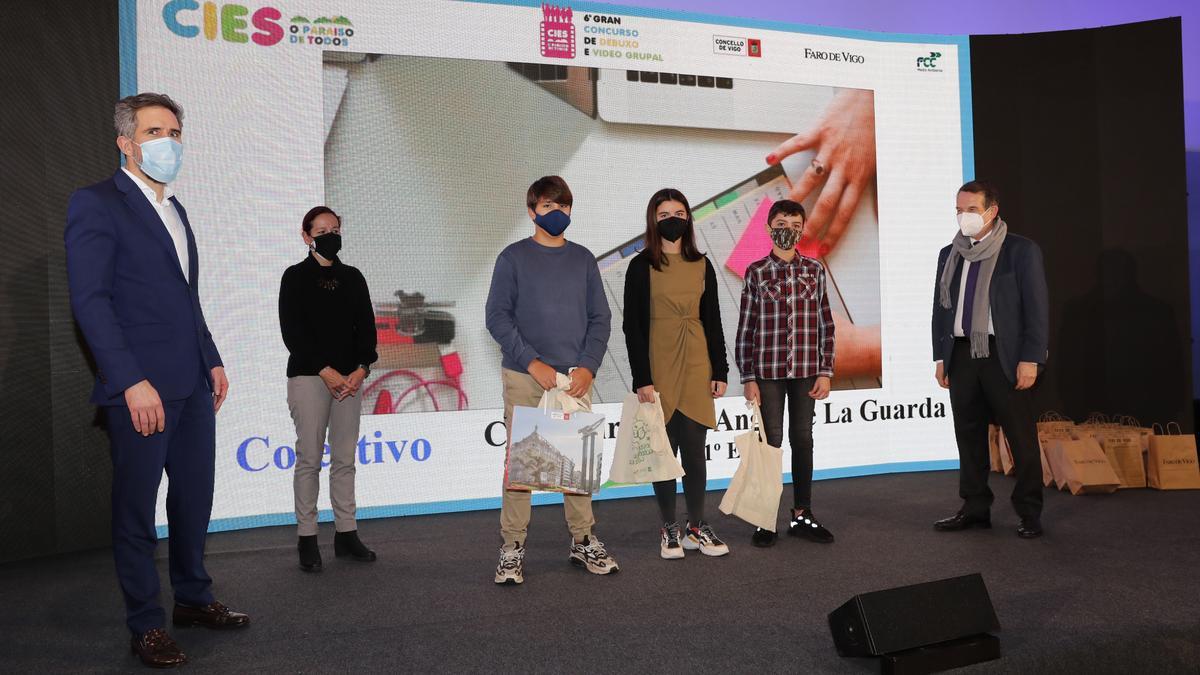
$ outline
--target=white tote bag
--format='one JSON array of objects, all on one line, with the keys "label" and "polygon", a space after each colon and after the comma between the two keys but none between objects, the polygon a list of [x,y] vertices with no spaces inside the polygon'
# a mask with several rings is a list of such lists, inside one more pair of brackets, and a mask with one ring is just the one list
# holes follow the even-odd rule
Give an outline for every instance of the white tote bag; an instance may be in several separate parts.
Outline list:
[{"label": "white tote bag", "polygon": [[747,402],[748,407],[752,410],[753,429],[734,438],[740,457],[740,463],[719,506],[720,512],[738,517],[753,525],[774,532],[776,528],[782,489],[782,450],[768,445],[763,434],[763,424],[759,405]]},{"label": "white tote bag", "polygon": [[628,394],[623,401],[622,414],[609,481],[621,484],[640,484],[675,479],[683,476],[685,472],[671,450],[658,392],[653,403],[641,403],[636,393]]}]

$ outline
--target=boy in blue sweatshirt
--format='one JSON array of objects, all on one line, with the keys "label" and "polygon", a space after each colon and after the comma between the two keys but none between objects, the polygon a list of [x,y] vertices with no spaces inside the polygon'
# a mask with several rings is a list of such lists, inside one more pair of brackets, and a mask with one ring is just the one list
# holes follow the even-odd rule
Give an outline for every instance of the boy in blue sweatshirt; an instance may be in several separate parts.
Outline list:
[{"label": "boy in blue sweatshirt", "polygon": [[[565,181],[557,176],[546,176],[531,184],[526,197],[527,213],[535,225],[533,236],[507,246],[497,258],[486,305],[486,326],[501,348],[505,427],[510,429],[514,406],[537,406],[544,391],[555,388],[557,373],[570,374],[570,395],[590,402],[591,384],[605,353],[609,337],[611,316],[595,258],[587,248],[567,241],[563,234],[569,224],[573,197]],[[531,495],[529,491],[503,489],[500,530],[504,541],[495,577],[496,584],[522,584],[526,534],[531,512]],[[567,522],[571,533],[570,562],[596,574],[608,574],[620,568],[591,530],[594,525],[590,495],[563,495]]]}]

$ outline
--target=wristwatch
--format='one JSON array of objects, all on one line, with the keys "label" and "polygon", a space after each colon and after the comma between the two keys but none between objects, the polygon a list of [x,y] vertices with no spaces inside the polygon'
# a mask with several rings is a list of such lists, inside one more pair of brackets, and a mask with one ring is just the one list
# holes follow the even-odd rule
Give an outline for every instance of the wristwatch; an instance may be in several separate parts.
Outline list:
[{"label": "wristwatch", "polygon": [[364,370],[365,374],[364,375],[364,379],[370,375],[371,369],[369,364],[361,364],[359,367]]}]

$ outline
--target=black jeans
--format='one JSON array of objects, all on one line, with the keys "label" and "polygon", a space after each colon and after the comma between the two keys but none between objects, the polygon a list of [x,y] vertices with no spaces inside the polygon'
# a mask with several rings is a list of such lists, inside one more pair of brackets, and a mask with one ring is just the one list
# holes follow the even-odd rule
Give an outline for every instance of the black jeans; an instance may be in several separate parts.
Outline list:
[{"label": "black jeans", "polygon": [[[685,473],[682,479],[689,520],[694,526],[698,526],[704,517],[706,486],[706,459],[705,444],[708,428],[676,410],[666,425],[668,438],[674,453],[680,460]],[[664,524],[676,522],[676,480],[653,482],[654,490]]]},{"label": "black jeans", "polygon": [[994,495],[988,486],[990,463],[988,441],[988,424],[994,420],[1002,427],[1012,450],[1016,481],[1011,498],[1015,510],[1021,518],[1040,519],[1043,501],[1041,465],[1031,389],[1018,391],[1001,368],[993,341],[990,348],[991,357],[977,359],[971,357],[969,340],[961,339],[955,341],[950,377],[950,397],[960,461],[960,496],[964,501],[963,512],[973,516],[988,516]]},{"label": "black jeans", "polygon": [[808,395],[817,380],[813,377],[794,379],[757,380],[761,398],[761,409],[767,443],[774,447],[782,447],[784,407],[786,397],[789,420],[788,436],[792,454],[793,506],[798,509],[811,507],[811,488],[813,468],[813,442],[812,431],[815,400]]}]

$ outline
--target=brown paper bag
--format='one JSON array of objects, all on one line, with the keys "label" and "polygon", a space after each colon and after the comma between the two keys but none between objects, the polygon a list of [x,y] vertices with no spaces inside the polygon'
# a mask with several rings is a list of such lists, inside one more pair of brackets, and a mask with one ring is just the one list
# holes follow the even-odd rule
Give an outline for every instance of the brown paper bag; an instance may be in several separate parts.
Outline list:
[{"label": "brown paper bag", "polygon": [[1042,475],[1043,485],[1047,487],[1055,484],[1055,478],[1043,444],[1039,442],[1039,452],[1042,469]]},{"label": "brown paper bag", "polygon": [[[1040,452],[1043,468],[1043,483],[1046,488],[1056,484],[1059,489],[1065,488],[1065,475],[1061,476],[1055,472],[1056,458],[1052,458],[1050,445],[1052,440],[1072,440],[1073,422],[1071,427],[1062,426],[1056,427],[1048,427],[1044,430],[1039,430],[1038,436]],[[1064,479],[1062,483],[1056,483],[1060,477]]]},{"label": "brown paper bag", "polygon": [[998,440],[999,427],[996,425],[989,425],[988,430],[989,462],[991,471],[995,472],[1002,473],[1003,469],[1001,464]]},{"label": "brown paper bag", "polygon": [[1120,480],[1120,488],[1145,488],[1147,483],[1142,451],[1140,434],[1133,429],[1123,431],[1112,431],[1103,438],[1101,445],[1110,464]]},{"label": "brown paper bag", "polygon": [[1039,419],[1037,424],[1037,428],[1039,435],[1043,433],[1059,434],[1065,432],[1069,434],[1076,426],[1075,422],[1056,412],[1050,411],[1043,414]]},{"label": "brown paper bag", "polygon": [[1159,427],[1155,425],[1155,434],[1150,437],[1147,458],[1147,482],[1150,487],[1161,490],[1184,489],[1200,489],[1200,467],[1197,462],[1197,450],[1194,436],[1182,434],[1177,423],[1169,423],[1165,434],[1158,434]]},{"label": "brown paper bag", "polygon": [[1137,432],[1139,436],[1141,449],[1144,454],[1148,452],[1149,446],[1149,439],[1153,432],[1152,428],[1142,426],[1140,422],[1135,418],[1131,416],[1125,416],[1120,420],[1125,430],[1133,431]]},{"label": "brown paper bag", "polygon": [[1120,480],[1112,468],[1103,450],[1097,442],[1091,439],[1075,440],[1054,439],[1051,444],[1052,453],[1058,457],[1058,464],[1055,470],[1056,480],[1059,480],[1059,472],[1065,473],[1065,483],[1073,495],[1088,494],[1103,494],[1115,492],[1120,485]]},{"label": "brown paper bag", "polygon": [[996,436],[996,445],[998,450],[1001,467],[1001,472],[1005,475],[1013,475],[1015,472],[1015,464],[1010,446],[1001,426],[995,424]]}]

